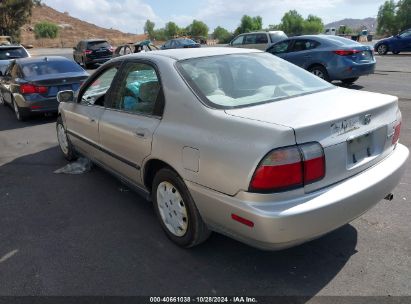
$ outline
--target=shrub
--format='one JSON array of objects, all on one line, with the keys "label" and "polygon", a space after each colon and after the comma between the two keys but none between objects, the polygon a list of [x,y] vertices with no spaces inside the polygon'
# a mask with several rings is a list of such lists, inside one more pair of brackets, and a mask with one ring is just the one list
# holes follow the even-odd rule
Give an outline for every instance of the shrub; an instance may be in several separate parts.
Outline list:
[{"label": "shrub", "polygon": [[43,38],[49,38],[53,39],[57,37],[59,31],[59,27],[56,24],[45,21],[43,22],[37,23],[34,28],[35,35],[36,39]]}]

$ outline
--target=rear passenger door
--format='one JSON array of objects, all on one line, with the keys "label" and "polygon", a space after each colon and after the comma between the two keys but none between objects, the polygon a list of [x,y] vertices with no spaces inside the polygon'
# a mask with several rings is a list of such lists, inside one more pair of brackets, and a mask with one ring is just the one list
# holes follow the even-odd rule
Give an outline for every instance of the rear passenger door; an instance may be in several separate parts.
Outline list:
[{"label": "rear passenger door", "polygon": [[143,186],[140,171],[143,160],[151,153],[151,145],[154,132],[160,122],[164,105],[164,97],[159,76],[155,67],[152,63],[145,61],[129,61],[123,64],[121,71],[122,77],[117,80],[115,84],[116,89],[112,95],[111,102],[101,119],[99,129],[101,145],[106,152],[104,159],[104,163],[111,169],[120,174],[132,182]]},{"label": "rear passenger door", "polygon": [[315,41],[304,39],[296,39],[293,44],[288,54],[287,59],[288,61],[293,63],[305,69],[313,63],[317,63],[319,62],[314,62],[316,58],[314,49],[315,49],[321,44]]}]

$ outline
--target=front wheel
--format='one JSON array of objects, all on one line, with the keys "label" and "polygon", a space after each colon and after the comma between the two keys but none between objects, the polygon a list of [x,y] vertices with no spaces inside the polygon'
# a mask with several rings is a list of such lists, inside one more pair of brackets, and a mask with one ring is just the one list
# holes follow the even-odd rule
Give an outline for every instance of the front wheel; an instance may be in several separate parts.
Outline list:
[{"label": "front wheel", "polygon": [[378,46],[377,51],[379,55],[386,55],[388,51],[388,49],[387,45],[383,44],[382,44]]},{"label": "front wheel", "polygon": [[310,72],[320,78],[326,81],[330,81],[330,79],[327,71],[324,67],[319,65],[316,65],[309,68],[309,72]]},{"label": "front wheel", "polygon": [[68,161],[72,161],[76,159],[76,156],[74,148],[71,143],[67,135],[67,133],[63,123],[62,117],[60,115],[57,119],[56,125],[57,137],[59,145],[60,148],[64,156]]},{"label": "front wheel", "polygon": [[205,241],[209,236],[211,232],[203,221],[193,200],[183,180],[172,170],[167,168],[163,168],[154,176],[152,191],[152,198],[154,203],[154,207],[158,218],[163,229],[167,235],[172,241],[180,246],[188,248],[195,246]]},{"label": "front wheel", "polygon": [[358,80],[359,78],[360,77],[355,77],[353,78],[343,79],[342,82],[347,85],[352,84]]}]

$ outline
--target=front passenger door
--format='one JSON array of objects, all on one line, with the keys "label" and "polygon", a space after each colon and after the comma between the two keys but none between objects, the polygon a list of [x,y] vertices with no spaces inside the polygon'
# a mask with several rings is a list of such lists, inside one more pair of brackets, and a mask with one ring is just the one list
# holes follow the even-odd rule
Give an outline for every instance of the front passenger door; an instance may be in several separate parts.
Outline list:
[{"label": "front passenger door", "polygon": [[122,65],[121,72],[122,77],[117,80],[115,84],[116,90],[112,93],[111,103],[106,110],[101,118],[99,130],[102,149],[106,152],[104,158],[104,163],[111,169],[120,174],[128,180],[134,183],[142,186],[143,182],[141,178],[140,170],[144,159],[151,153],[151,148],[153,135],[160,122],[164,105],[164,97],[159,76],[154,66],[147,62],[130,61]]}]

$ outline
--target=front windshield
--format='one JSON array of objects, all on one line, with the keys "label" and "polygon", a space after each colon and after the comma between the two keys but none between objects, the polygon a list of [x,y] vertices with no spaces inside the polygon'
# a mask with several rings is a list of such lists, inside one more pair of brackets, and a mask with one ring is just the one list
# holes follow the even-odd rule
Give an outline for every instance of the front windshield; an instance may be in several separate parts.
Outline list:
[{"label": "front windshield", "polygon": [[275,101],[280,99],[289,98],[328,89],[334,87],[331,84],[294,65],[268,53],[250,53],[246,54],[235,54],[189,59],[181,61],[177,64],[183,76],[200,97],[207,103],[216,108],[234,108]]}]

